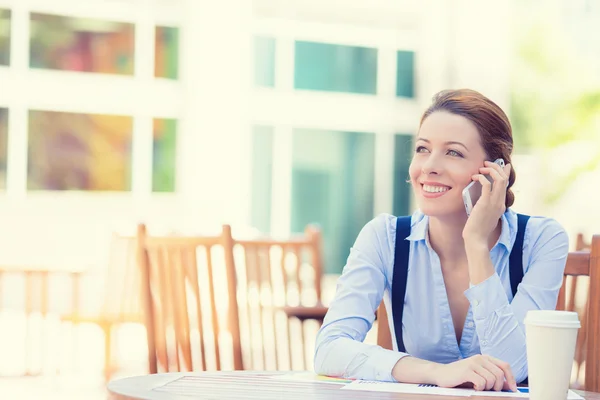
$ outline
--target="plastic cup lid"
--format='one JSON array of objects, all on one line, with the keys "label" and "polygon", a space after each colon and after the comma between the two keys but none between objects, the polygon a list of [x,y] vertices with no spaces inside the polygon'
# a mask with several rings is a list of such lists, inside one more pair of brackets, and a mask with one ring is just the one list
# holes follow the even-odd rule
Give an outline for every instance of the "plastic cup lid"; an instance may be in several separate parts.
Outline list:
[{"label": "plastic cup lid", "polygon": [[542,310],[532,310],[527,313],[524,323],[527,325],[531,325],[564,328],[580,328],[581,324],[577,313],[568,311]]}]

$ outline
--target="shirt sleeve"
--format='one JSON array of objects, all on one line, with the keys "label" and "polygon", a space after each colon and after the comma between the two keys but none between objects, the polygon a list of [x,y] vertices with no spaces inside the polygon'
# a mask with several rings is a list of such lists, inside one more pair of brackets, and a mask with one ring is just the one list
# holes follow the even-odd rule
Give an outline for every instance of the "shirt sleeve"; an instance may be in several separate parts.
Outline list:
[{"label": "shirt sleeve", "polygon": [[557,222],[551,219],[544,219],[534,233],[526,234],[529,239],[530,256],[523,279],[513,300],[510,304],[506,292],[499,277],[496,273],[486,280],[467,289],[465,293],[471,305],[482,354],[487,354],[509,363],[518,382],[523,381],[528,375],[524,320],[528,310],[550,310],[555,309],[558,295],[562,282],[569,246],[567,234]]},{"label": "shirt sleeve", "polygon": [[388,230],[393,217],[389,215],[380,215],[367,224],[361,231],[351,250],[342,274],[337,283],[336,293],[317,336],[314,363],[315,372],[324,375],[366,380],[395,381],[392,375],[392,370],[396,363],[407,354],[385,349],[379,346],[362,343],[372,326],[376,310],[382,299],[385,288],[389,286],[386,266],[389,265],[391,250]]}]

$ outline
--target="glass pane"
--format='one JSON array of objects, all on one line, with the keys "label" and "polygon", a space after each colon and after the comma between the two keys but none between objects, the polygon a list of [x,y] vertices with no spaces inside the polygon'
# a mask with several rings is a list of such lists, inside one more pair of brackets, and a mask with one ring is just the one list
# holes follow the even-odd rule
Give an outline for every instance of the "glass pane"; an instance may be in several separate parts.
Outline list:
[{"label": "glass pane", "polygon": [[410,200],[412,196],[412,189],[410,183],[405,182],[409,179],[409,168],[413,154],[413,135],[409,134],[396,134],[394,142],[394,179],[393,202],[393,208],[392,213],[397,216],[404,216],[410,214]]},{"label": "glass pane", "polygon": [[132,118],[123,116],[84,114],[42,111],[29,111],[28,163],[28,189],[33,190],[76,190],[121,191],[130,190],[132,125]]},{"label": "glass pane", "polygon": [[10,46],[11,24],[11,11],[6,9],[0,9],[0,65],[10,65]]},{"label": "glass pane", "polygon": [[6,181],[7,159],[7,152],[8,130],[8,108],[0,108],[0,188],[6,188]]},{"label": "glass pane", "polygon": [[39,68],[127,75],[132,75],[134,70],[134,24],[92,19],[76,18],[45,14],[31,13],[30,41],[30,67]]},{"label": "glass pane", "polygon": [[271,223],[271,204],[272,186],[273,152],[274,128],[267,126],[254,126],[252,129],[252,188],[251,211],[251,225],[263,232],[269,232]]},{"label": "glass pane", "polygon": [[374,161],[375,135],[368,133],[343,132],[297,129],[293,133],[291,229],[295,232],[302,232],[308,223],[317,223],[323,229],[325,271],[331,273],[340,273],[348,256],[349,251],[362,227],[373,218],[374,190]]},{"label": "glass pane", "polygon": [[175,119],[154,119],[153,124],[153,191],[158,192],[175,192],[176,168],[177,122]]},{"label": "glass pane", "polygon": [[155,30],[155,39],[156,43],[155,54],[155,77],[174,79],[178,79],[179,47],[179,28],[173,27],[169,27],[157,26]]},{"label": "glass pane", "polygon": [[358,47],[323,43],[296,41],[295,46],[295,89],[301,89],[368,94],[375,94],[377,83],[377,49],[373,48]]},{"label": "glass pane", "polygon": [[397,84],[396,93],[397,97],[403,97],[414,98],[414,51],[397,51]]},{"label": "glass pane", "polygon": [[254,77],[255,85],[265,87],[275,87],[275,39],[267,37],[255,37],[254,42]]}]

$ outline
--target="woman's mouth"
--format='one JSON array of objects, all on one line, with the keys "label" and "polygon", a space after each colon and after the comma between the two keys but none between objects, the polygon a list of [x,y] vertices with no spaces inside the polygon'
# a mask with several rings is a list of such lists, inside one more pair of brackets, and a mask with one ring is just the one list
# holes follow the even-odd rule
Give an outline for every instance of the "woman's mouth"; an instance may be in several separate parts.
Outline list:
[{"label": "woman's mouth", "polygon": [[421,184],[422,195],[427,198],[437,198],[442,196],[448,192],[452,188],[446,185],[434,184]]}]

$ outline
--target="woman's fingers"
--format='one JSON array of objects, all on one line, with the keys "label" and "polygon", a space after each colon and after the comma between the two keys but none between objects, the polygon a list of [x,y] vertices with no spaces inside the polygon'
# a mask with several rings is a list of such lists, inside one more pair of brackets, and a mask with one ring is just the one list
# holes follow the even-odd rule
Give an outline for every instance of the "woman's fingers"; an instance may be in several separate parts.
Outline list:
[{"label": "woman's fingers", "polygon": [[486,368],[485,363],[487,363],[487,361],[485,361],[483,365],[477,365],[474,369],[475,372],[479,375],[485,379],[485,385],[483,390],[490,390],[494,388],[496,383],[496,375]]},{"label": "woman's fingers", "polygon": [[495,391],[500,391],[503,389],[505,381],[505,376],[503,370],[496,365],[488,359],[486,358],[484,362],[483,366],[495,376],[495,382],[492,389]]},{"label": "woman's fingers", "polygon": [[509,389],[515,392],[517,391],[517,387],[516,380],[509,364],[506,362],[500,360],[488,355],[489,356],[484,356],[497,366],[503,371]]},{"label": "woman's fingers", "polygon": [[467,377],[467,380],[472,383],[475,390],[480,391],[484,391],[486,387],[486,379],[473,370],[472,370]]},{"label": "woman's fingers", "polygon": [[477,174],[472,176],[473,181],[478,181],[481,183],[482,187],[482,192],[481,196],[483,199],[487,199],[491,197],[491,194],[492,186],[489,180],[482,174]]},{"label": "woman's fingers", "polygon": [[[496,168],[484,167],[479,169],[482,174],[486,174],[492,177],[493,181],[492,190],[493,195],[505,195],[508,184],[508,178],[501,169],[499,172]],[[497,164],[496,167],[501,168]]]}]

